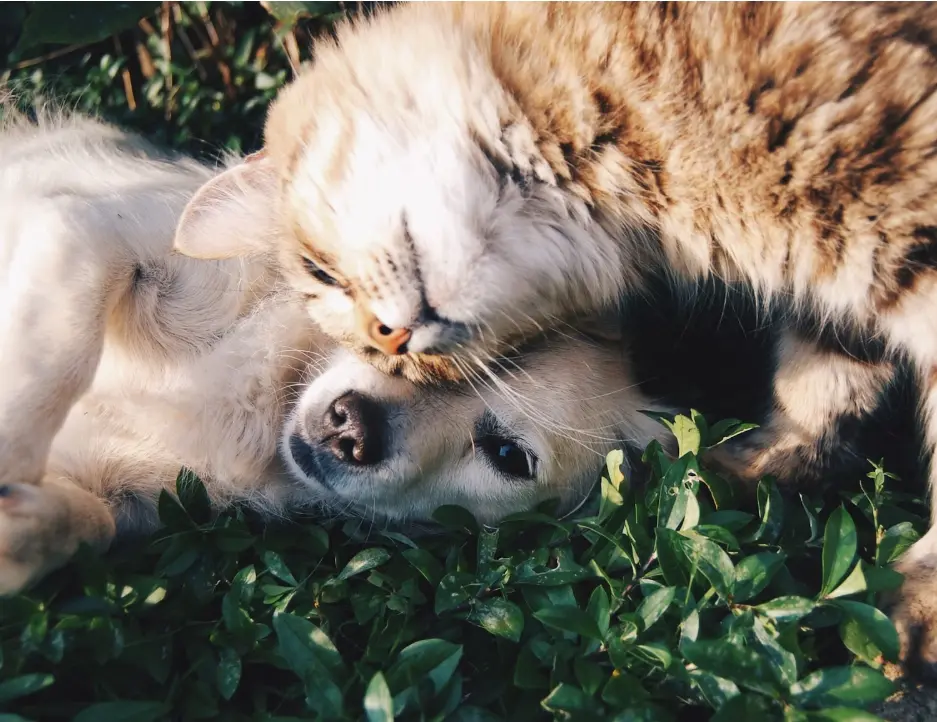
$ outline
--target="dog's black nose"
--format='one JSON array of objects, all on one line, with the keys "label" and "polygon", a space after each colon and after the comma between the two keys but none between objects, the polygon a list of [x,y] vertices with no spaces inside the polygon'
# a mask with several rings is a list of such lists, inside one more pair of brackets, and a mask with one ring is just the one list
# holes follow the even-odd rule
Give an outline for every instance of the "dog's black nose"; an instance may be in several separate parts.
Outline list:
[{"label": "dog's black nose", "polygon": [[333,401],[317,426],[321,430],[318,441],[329,450],[338,460],[348,464],[363,466],[379,463],[384,458],[384,439],[385,419],[382,407],[377,403],[361,394],[352,391],[344,394]]}]

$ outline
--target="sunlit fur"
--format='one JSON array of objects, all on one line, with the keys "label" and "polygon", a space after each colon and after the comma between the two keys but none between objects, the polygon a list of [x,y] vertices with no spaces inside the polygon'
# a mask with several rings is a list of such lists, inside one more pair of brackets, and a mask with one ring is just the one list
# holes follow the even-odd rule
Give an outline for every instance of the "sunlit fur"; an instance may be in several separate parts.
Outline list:
[{"label": "sunlit fur", "polygon": [[[776,302],[817,312],[828,326],[855,326],[882,337],[894,352],[911,356],[921,380],[928,449],[937,448],[937,312],[937,5],[882,3],[427,3],[407,4],[344,28],[315,47],[315,62],[276,100],[266,128],[268,188],[285,228],[277,248],[289,284],[310,294],[308,309],[329,334],[356,348],[368,346],[355,312],[366,311],[388,326],[412,329],[411,355],[373,361],[421,380],[426,375],[458,377],[467,357],[494,359],[553,323],[614,304],[622,293],[640,291],[646,270],[658,267],[689,283],[713,275],[745,282],[766,306]],[[847,412],[852,399],[832,380],[814,385],[831,396],[815,406]],[[937,530],[920,542],[910,558],[927,569],[937,568]],[[303,255],[334,275],[339,285],[326,288],[309,274]],[[911,616],[902,622],[934,629],[932,659],[937,662],[937,623]],[[875,392],[879,373],[861,383],[863,396]]]},{"label": "sunlit fur", "polygon": [[[45,113],[35,125],[4,109],[8,114],[0,131],[0,501],[0,593],[14,592],[67,560],[81,542],[107,548],[118,531],[153,527],[159,490],[172,487],[182,465],[202,477],[215,508],[242,501],[268,516],[282,517],[300,509],[353,514],[378,522],[425,518],[437,504],[460,503],[488,522],[552,496],[572,506],[594,481],[605,453],[624,444],[642,447],[664,429],[636,411],[656,404],[635,390],[620,345],[566,335],[548,340],[495,374],[479,368],[465,387],[428,389],[380,373],[349,356],[312,325],[300,299],[283,289],[278,273],[264,256],[222,262],[195,261],[171,252],[174,229],[192,192],[216,172],[184,158],[161,156],[137,138],[92,120]],[[389,462],[380,468],[323,479],[308,478],[279,447],[294,430],[295,418],[317,414],[352,387],[389,408]],[[539,459],[535,480],[500,475],[476,446],[475,429],[486,412]],[[240,234],[263,230],[234,212],[198,228],[236,243]],[[264,204],[264,196],[252,197],[247,184],[238,202]]]}]

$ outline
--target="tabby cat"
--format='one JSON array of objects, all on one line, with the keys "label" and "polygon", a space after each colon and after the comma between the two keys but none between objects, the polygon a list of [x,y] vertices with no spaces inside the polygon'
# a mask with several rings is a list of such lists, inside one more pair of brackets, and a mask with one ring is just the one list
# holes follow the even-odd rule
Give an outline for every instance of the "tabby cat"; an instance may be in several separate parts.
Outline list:
[{"label": "tabby cat", "polygon": [[[309,313],[332,335],[364,353],[383,369],[415,378],[472,378],[494,359],[550,326],[614,308],[620,296],[642,292],[649,270],[662,269],[689,288],[710,275],[747,284],[765,304],[780,302],[818,314],[829,329],[878,335],[892,352],[910,357],[920,377],[928,447],[937,447],[937,9],[933,4],[852,3],[459,3],[404,5],[343,28],[315,48],[315,62],[277,100],[267,121],[265,154],[214,180],[193,200],[177,234],[177,248],[190,255],[210,258],[275,250],[293,286],[307,295]],[[937,526],[910,550],[900,566],[909,576],[896,615],[908,649],[915,627],[923,631],[922,657],[937,662]],[[226,212],[242,184],[266,190],[278,232],[253,244],[199,243],[198,227]],[[804,407],[837,407],[860,393],[876,394],[883,374],[850,377],[851,391],[820,382],[811,387],[830,398],[803,398]],[[762,436],[761,448],[741,454],[739,468],[758,467],[759,454],[770,452],[771,436]],[[807,363],[805,374],[825,370]]]}]

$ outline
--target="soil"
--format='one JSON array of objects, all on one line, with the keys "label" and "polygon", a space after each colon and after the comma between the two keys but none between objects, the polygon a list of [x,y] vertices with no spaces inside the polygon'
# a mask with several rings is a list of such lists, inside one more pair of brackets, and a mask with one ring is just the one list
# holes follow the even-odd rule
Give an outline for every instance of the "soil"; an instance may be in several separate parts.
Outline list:
[{"label": "soil", "polygon": [[900,688],[898,692],[881,705],[871,711],[889,722],[937,722],[937,687],[933,684],[924,684],[902,677],[900,668],[894,665],[887,665],[884,671],[887,677],[897,683]]}]

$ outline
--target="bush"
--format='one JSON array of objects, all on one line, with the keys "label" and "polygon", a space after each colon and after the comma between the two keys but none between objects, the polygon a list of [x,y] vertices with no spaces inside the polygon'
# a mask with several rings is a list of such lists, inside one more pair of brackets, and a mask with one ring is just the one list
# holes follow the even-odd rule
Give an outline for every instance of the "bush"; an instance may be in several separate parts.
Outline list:
[{"label": "bush", "polygon": [[140,131],[153,140],[201,156],[216,156],[220,148],[247,153],[259,147],[265,110],[278,89],[292,77],[292,69],[308,58],[311,39],[328,30],[337,18],[359,12],[369,12],[376,3],[282,2],[268,4],[269,12],[259,3],[225,2],[33,3],[7,2],[0,16],[0,59],[6,56],[6,69],[0,79],[28,99],[43,94],[84,112],[97,114],[126,127]]},{"label": "bush", "polygon": [[668,421],[679,439],[681,456],[671,460],[654,441],[631,479],[621,475],[622,451],[612,452],[589,509],[575,519],[558,520],[545,508],[508,517],[496,528],[481,527],[460,507],[442,507],[435,516],[445,532],[415,540],[394,531],[375,531],[362,543],[357,522],[333,520],[262,529],[237,510],[211,522],[204,487],[188,473],[180,474],[176,497],[164,492],[158,508],[165,528],[138,546],[120,548],[106,561],[88,554],[26,595],[3,602],[0,702],[22,719],[91,721],[180,719],[277,720],[521,720],[548,717],[575,720],[875,720],[861,709],[888,696],[893,686],[878,670],[899,651],[895,628],[873,605],[876,592],[896,588],[901,577],[886,566],[916,539],[925,522],[914,501],[886,489],[887,473],[876,465],[858,491],[825,498],[784,498],[770,478],[758,485],[756,510],[741,511],[726,482],[698,465],[697,452],[745,429],[736,423],[709,425],[697,414]]}]

